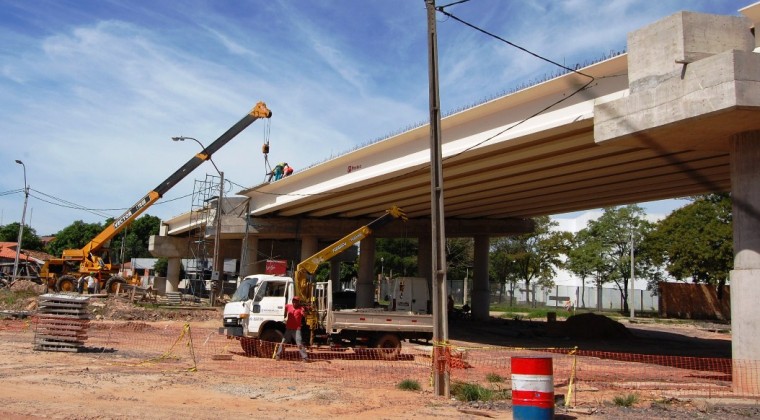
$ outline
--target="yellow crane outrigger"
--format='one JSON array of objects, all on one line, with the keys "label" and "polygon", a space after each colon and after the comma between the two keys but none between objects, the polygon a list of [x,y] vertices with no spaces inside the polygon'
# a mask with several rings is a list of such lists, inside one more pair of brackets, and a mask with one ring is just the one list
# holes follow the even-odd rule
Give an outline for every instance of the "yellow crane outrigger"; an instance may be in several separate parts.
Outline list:
[{"label": "yellow crane outrigger", "polygon": [[[304,302],[313,303],[313,288],[310,284],[308,276],[314,274],[320,264],[331,259],[372,234],[374,230],[396,219],[408,220],[406,215],[399,207],[393,206],[381,216],[366,225],[362,226],[334,243],[299,263],[296,268],[295,277],[295,294]],[[315,330],[318,326],[318,316],[315,311],[309,310],[306,315],[306,322],[311,331],[313,343],[313,335]]]},{"label": "yellow crane outrigger", "polygon": [[142,213],[191,172],[207,160],[218,150],[259,118],[270,118],[272,114],[264,102],[258,102],[252,110],[244,117],[203,150],[195,155],[191,159],[114,221],[81,249],[69,249],[63,250],[61,258],[54,258],[45,262],[40,271],[40,278],[47,282],[49,288],[61,292],[75,290],[77,277],[90,273],[96,273],[101,285],[100,289],[112,293],[116,290],[117,283],[125,283],[124,279],[118,275],[119,264],[111,264],[107,255],[99,255],[115,236],[124,229]]}]

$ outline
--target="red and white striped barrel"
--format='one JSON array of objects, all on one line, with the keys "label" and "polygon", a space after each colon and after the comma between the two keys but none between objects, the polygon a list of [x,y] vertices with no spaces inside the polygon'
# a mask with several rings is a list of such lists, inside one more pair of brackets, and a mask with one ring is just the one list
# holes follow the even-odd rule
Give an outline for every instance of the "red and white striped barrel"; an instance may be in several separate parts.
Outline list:
[{"label": "red and white striped barrel", "polygon": [[511,358],[513,418],[517,420],[524,420],[553,419],[554,412],[553,366],[551,357],[515,357]]}]

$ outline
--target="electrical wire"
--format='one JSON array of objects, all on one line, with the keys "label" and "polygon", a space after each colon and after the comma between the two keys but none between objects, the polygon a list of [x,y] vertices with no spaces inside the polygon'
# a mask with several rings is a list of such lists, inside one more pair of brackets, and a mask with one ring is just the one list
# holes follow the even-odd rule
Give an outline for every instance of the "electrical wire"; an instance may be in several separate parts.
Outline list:
[{"label": "electrical wire", "polygon": [[[568,95],[558,100],[505,129],[474,144],[454,155],[448,156],[442,160],[445,161],[461,155],[484,144],[545,112],[559,104],[569,99],[585,89],[595,81],[595,77],[561,64],[542,56],[464,20],[444,10],[449,7],[469,2],[471,0],[461,0],[442,6],[437,6],[436,11],[472,29],[509,45],[535,57],[570,72],[589,78],[589,81]],[[107,211],[124,211],[129,208],[118,208],[98,209],[88,208],[44,193],[37,190],[32,190],[40,194],[65,204],[56,203],[34,196],[38,200],[57,206],[85,211],[105,218],[114,217],[98,212]],[[280,193],[258,192],[267,195],[304,197],[313,196],[327,196],[339,194],[343,194],[361,189],[357,187],[337,192],[313,193]],[[271,121],[267,120],[265,127],[265,140],[262,150],[264,154],[265,176],[272,172],[268,159],[271,128]],[[390,179],[391,180],[406,178],[419,172],[426,172],[430,167],[429,163],[419,168],[402,173]],[[163,201],[154,205],[165,204],[192,196],[192,193]],[[230,183],[230,188],[224,192],[230,192],[233,184],[243,189],[249,188],[226,178],[225,181]],[[0,193],[0,196],[23,192],[23,188]]]},{"label": "electrical wire", "polygon": [[[129,207],[123,208],[103,208],[99,209],[95,208],[89,208],[51,195],[35,189],[29,189],[37,194],[30,193],[30,197],[42,202],[59,207],[80,210],[95,215],[104,219],[114,218],[115,216],[105,213],[107,211],[125,211],[129,209]],[[189,197],[194,194],[190,193],[175,198],[164,200],[160,202],[154,203],[155,206],[168,203]],[[23,189],[16,191],[17,192],[23,192]],[[0,196],[5,194],[0,192]]]},{"label": "electrical wire", "polygon": [[529,54],[539,59],[547,62],[556,66],[589,78],[594,79],[594,77],[574,69],[565,66],[531,51],[525,48],[511,42],[501,37],[474,25],[444,10],[444,8],[453,5],[458,4],[463,2],[459,2],[444,6],[436,7],[436,10],[445,15],[477,31],[501,41],[511,46]]},{"label": "electrical wire", "polygon": [[58,202],[53,202],[32,194],[29,195],[38,200],[54,205],[61,207],[85,211],[92,214],[105,218],[114,217],[107,214],[100,212],[104,211],[115,210],[117,209],[95,209],[87,208],[78,204],[50,195],[35,189],[29,189],[43,196]]},{"label": "electrical wire", "polygon": [[23,193],[24,189],[22,187],[21,189],[11,190],[3,192],[0,192],[0,196],[2,196],[14,194],[19,193]]},{"label": "electrical wire", "polygon": [[[437,11],[448,17],[461,23],[470,28],[509,45],[533,56],[565,70],[579,75],[588,78],[588,82],[579,87],[570,94],[552,103],[538,111],[499,132],[480,141],[453,155],[448,156],[442,159],[443,162],[459,156],[490,141],[540,115],[581,92],[590,86],[596,79],[595,77],[551,60],[481,28],[463,20],[456,16],[444,10],[448,7],[468,2],[469,0],[460,0],[444,6],[435,7]],[[284,193],[273,193],[259,192],[266,195],[285,196],[325,196],[339,194],[343,194],[365,188],[363,187],[357,187],[337,192],[316,193],[306,194]],[[429,164],[420,168],[408,171],[388,179],[393,180],[406,178],[417,173],[429,170],[430,166]]]}]

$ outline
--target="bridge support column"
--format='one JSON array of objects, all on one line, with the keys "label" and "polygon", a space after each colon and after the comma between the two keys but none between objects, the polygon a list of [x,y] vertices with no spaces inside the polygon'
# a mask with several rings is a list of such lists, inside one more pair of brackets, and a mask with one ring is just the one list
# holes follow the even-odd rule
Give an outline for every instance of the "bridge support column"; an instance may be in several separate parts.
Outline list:
[{"label": "bridge support column", "polygon": [[300,256],[299,261],[302,261],[319,251],[318,246],[318,238],[315,236],[303,236],[301,239],[301,245]]},{"label": "bridge support column", "polygon": [[479,235],[474,237],[474,258],[472,302],[472,315],[474,319],[483,320],[487,319],[490,315],[490,291],[488,277],[488,271],[489,236]]},{"label": "bridge support column", "polygon": [[375,277],[374,272],[374,267],[376,244],[375,238],[371,236],[361,240],[360,245],[359,266],[358,279],[356,287],[356,302],[357,308],[369,308],[373,307],[374,301],[374,285],[373,281]]},{"label": "bridge support column", "polygon": [[418,253],[417,257],[418,265],[418,271],[416,275],[427,279],[427,283],[429,296],[427,307],[430,313],[432,313],[432,295],[433,297],[432,284],[432,238],[430,234],[418,236]]},{"label": "bridge support column", "polygon": [[333,260],[329,262],[330,268],[330,279],[332,282],[333,291],[339,290],[340,286],[340,272],[341,262],[339,261]]},{"label": "bridge support column", "polygon": [[165,291],[163,292],[174,292],[178,291],[178,285],[180,280],[181,266],[181,259],[177,257],[172,257],[167,259],[167,269]]},{"label": "bridge support column", "polygon": [[241,259],[241,266],[239,270],[240,276],[242,278],[252,274],[256,274],[265,272],[261,268],[258,262],[258,237],[250,236],[242,241],[247,241],[244,247],[245,253]]},{"label": "bridge support column", "polygon": [[756,374],[756,364],[760,357],[760,324],[757,320],[756,308],[760,298],[760,183],[760,164],[760,131],[735,134],[731,139],[731,177],[733,209],[734,267],[730,274],[733,376],[734,391],[757,393],[760,388],[760,379]]}]

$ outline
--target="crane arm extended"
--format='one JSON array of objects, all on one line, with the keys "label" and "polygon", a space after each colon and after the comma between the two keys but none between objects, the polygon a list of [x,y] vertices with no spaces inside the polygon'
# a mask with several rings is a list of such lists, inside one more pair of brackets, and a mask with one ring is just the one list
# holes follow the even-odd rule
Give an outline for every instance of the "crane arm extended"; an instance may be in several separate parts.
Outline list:
[{"label": "crane arm extended", "polygon": [[81,260],[89,264],[93,264],[92,269],[96,269],[100,259],[93,254],[125,228],[142,213],[191,172],[205,161],[210,159],[212,155],[256,120],[260,118],[270,118],[272,114],[264,102],[259,102],[250,112],[202,151],[194,156],[186,163],[160,184],[137,202],[128,210],[110,224],[92,240],[81,249],[69,249],[63,251],[63,259],[74,260]]},{"label": "crane arm extended", "polygon": [[385,214],[366,225],[362,226],[331,245],[325,248],[298,264],[296,270],[295,276],[296,294],[303,302],[311,302],[311,291],[309,284],[308,276],[316,271],[320,264],[331,259],[362,240],[372,234],[374,230],[396,219],[407,220],[407,215],[399,208],[395,206],[385,211]]}]

